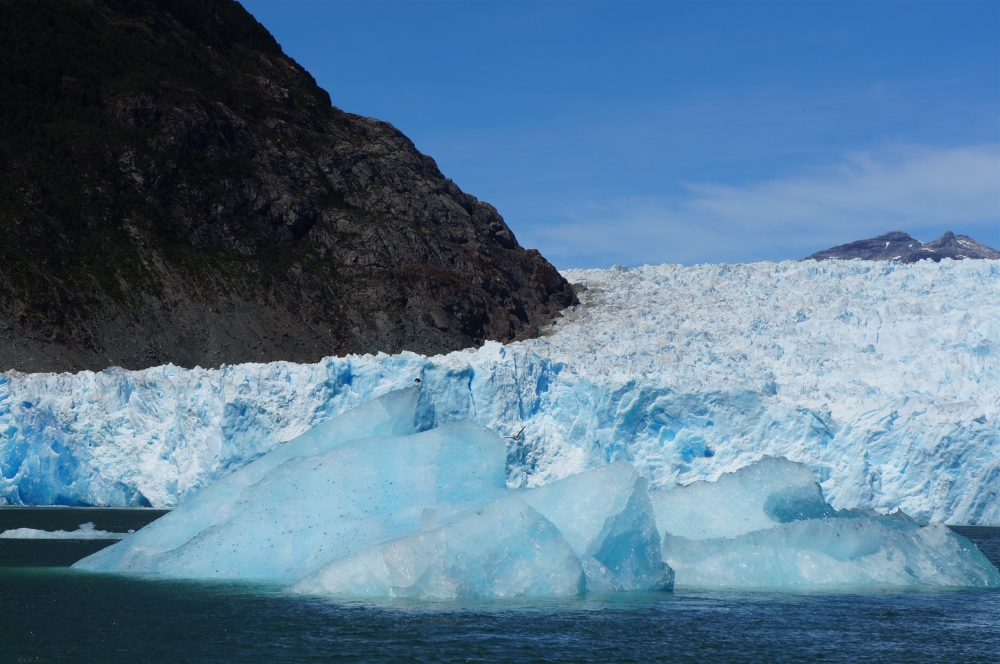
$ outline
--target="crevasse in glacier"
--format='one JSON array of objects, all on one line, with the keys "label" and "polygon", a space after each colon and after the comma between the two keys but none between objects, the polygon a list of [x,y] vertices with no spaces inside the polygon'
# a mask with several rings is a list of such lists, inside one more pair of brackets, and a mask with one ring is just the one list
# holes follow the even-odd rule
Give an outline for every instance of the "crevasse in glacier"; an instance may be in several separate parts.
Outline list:
[{"label": "crevasse in glacier", "polygon": [[672,587],[672,573],[662,561],[659,536],[645,482],[628,463],[612,464],[532,490],[508,490],[505,477],[506,445],[496,434],[465,419],[418,433],[412,432],[417,393],[411,389],[393,392],[326,422],[199,492],[175,510],[124,541],[76,563],[77,569],[187,578],[234,578],[284,582],[303,592],[431,598],[575,595],[586,590],[663,590]]},{"label": "crevasse in glacier", "polygon": [[652,492],[651,499],[663,537],[662,557],[675,571],[677,585],[728,587],[775,587],[841,585],[922,585],[1000,587],[1000,574],[981,552],[965,538],[936,523],[922,528],[899,511],[889,515],[847,510],[835,511],[823,498],[822,491],[805,466],[784,459],[766,458],[712,481],[698,481],[687,486]]},{"label": "crevasse in glacier", "polygon": [[994,390],[1000,382],[1000,321],[995,304],[1000,285],[1000,261],[941,261],[905,265],[852,261],[762,263],[746,265],[648,266],[636,269],[571,270],[566,277],[588,288],[577,306],[537,339],[429,357],[409,353],[328,358],[311,366],[280,362],[191,370],[168,366],[132,372],[115,368],[71,375],[0,373],[0,501],[12,504],[177,505],[202,488],[335,415],[422,378],[415,425],[420,431],[468,418],[506,438],[508,486],[535,487],[624,458],[656,489],[716,478],[769,454],[806,464],[834,509],[901,509],[918,520],[1000,526],[1000,404]]}]

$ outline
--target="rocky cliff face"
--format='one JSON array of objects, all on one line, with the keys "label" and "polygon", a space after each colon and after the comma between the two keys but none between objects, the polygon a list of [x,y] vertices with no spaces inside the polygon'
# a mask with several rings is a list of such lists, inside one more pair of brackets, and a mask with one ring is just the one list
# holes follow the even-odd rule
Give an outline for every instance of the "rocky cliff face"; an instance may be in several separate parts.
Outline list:
[{"label": "rocky cliff face", "polygon": [[894,260],[906,263],[911,263],[926,259],[938,262],[944,258],[950,258],[955,260],[972,259],[1000,259],[1000,252],[980,243],[965,235],[956,235],[949,231],[935,241],[926,244],[901,231],[893,231],[873,238],[857,241],[814,253],[802,260],[852,259],[857,258],[865,260]]},{"label": "rocky cliff face", "polygon": [[267,31],[233,0],[0,0],[0,370],[49,371],[149,366],[170,362],[184,366],[276,360],[313,361],[325,355],[407,349],[429,354],[530,333],[576,299],[571,287],[537,251],[522,249],[494,207],[463,192],[391,124],[339,111],[306,71],[285,55]]}]

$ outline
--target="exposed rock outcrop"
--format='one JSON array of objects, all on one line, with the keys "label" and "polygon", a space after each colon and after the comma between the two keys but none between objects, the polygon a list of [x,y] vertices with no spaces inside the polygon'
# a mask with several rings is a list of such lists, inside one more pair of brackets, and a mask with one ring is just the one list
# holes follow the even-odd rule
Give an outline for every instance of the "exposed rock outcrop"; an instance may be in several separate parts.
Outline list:
[{"label": "exposed rock outcrop", "polygon": [[402,350],[435,353],[530,333],[577,299],[571,287],[537,251],[523,249],[494,207],[463,192],[391,124],[339,111],[308,73],[282,52],[270,34],[233,0],[0,0],[0,370],[47,371],[149,366],[170,362],[184,366],[275,360],[314,361],[325,355]]},{"label": "exposed rock outcrop", "polygon": [[802,260],[823,260],[834,259],[893,260],[905,263],[911,263],[926,259],[938,262],[944,258],[950,258],[955,260],[972,259],[1000,259],[1000,252],[980,243],[965,235],[956,235],[949,231],[935,241],[926,244],[901,231],[893,231],[876,237],[857,241],[814,253]]}]

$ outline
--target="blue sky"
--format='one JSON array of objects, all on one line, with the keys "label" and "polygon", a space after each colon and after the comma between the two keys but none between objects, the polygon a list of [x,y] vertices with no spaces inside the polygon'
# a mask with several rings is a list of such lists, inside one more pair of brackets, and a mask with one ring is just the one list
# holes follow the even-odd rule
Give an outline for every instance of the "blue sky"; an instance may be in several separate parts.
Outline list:
[{"label": "blue sky", "polygon": [[949,229],[1000,248],[1000,2],[624,2],[244,0],[243,4],[317,80],[340,109],[392,122],[464,190],[495,205],[524,246],[537,248],[559,268],[666,263],[737,262],[798,258],[820,249],[899,228],[927,242]]}]

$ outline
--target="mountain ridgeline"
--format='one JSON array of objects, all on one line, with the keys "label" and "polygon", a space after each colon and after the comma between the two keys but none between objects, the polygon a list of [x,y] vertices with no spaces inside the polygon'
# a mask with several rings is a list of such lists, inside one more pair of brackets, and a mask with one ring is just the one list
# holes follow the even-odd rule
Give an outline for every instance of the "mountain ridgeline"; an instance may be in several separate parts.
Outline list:
[{"label": "mountain ridgeline", "polygon": [[171,362],[183,366],[279,360],[310,362],[331,354],[409,350],[429,354],[528,335],[577,299],[571,286],[537,251],[523,249],[494,207],[463,192],[391,124],[339,111],[310,75],[283,52],[270,34],[234,0],[0,0],[0,370],[43,371],[99,370],[113,364],[133,369]]},{"label": "mountain ridgeline", "polygon": [[801,260],[855,259],[899,261],[905,263],[911,263],[926,259],[940,262],[944,257],[955,260],[974,259],[1000,259],[1000,252],[980,243],[965,235],[956,235],[949,231],[937,240],[925,244],[906,233],[899,231],[893,231],[876,237],[857,241],[815,253]]}]

